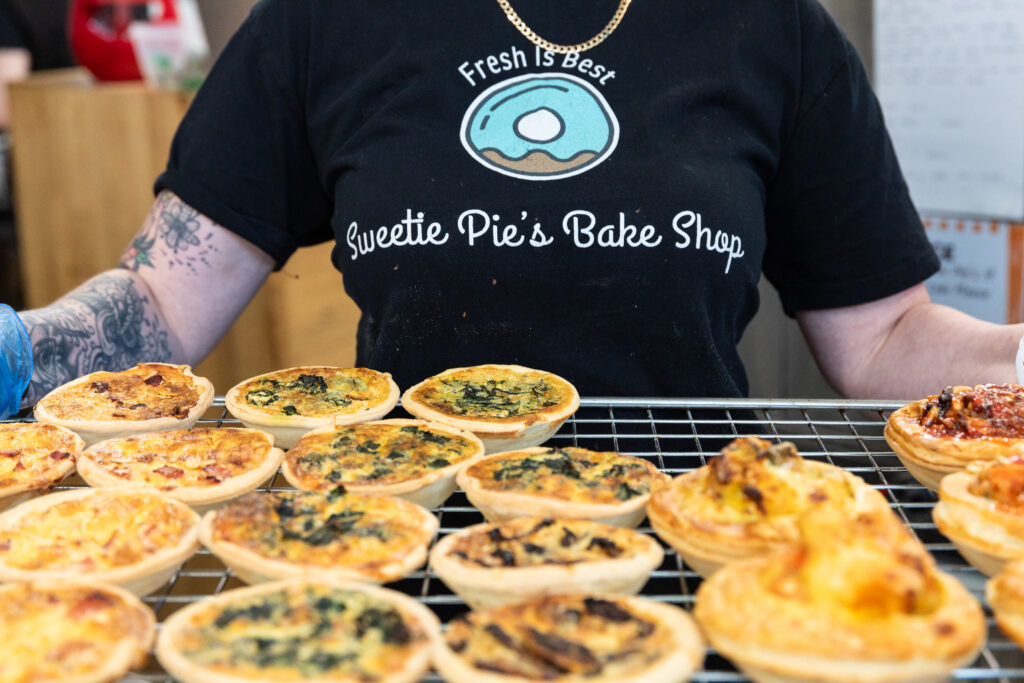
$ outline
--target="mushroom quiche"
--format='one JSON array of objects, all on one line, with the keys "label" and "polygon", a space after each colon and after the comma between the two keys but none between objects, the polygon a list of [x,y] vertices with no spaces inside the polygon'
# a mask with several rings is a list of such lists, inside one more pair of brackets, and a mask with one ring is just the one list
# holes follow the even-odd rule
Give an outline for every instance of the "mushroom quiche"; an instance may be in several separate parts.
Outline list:
[{"label": "mushroom quiche", "polygon": [[263,429],[274,435],[276,443],[283,448],[291,448],[306,433],[316,428],[334,424],[349,424],[379,419],[392,410],[399,398],[399,389],[389,374],[365,368],[346,368],[315,366],[303,366],[279,370],[248,379],[231,388],[225,396],[225,404],[229,412],[246,426]]},{"label": "mushroom quiche", "polygon": [[143,363],[121,372],[95,372],[56,388],[39,401],[34,410],[35,418],[40,422],[67,427],[78,434],[90,445],[104,439],[154,431],[191,428],[211,405],[214,397],[214,387],[206,378],[194,376],[189,366],[158,363]]},{"label": "mushroom quiche", "polygon": [[1017,645],[1024,648],[1024,559],[1018,559],[1005,564],[1001,571],[986,583],[986,599],[992,609],[999,628]]},{"label": "mushroom quiche", "polygon": [[678,476],[666,487],[653,495],[646,509],[650,523],[659,536],[676,550],[687,564],[706,577],[727,562],[763,554],[781,546],[799,540],[798,517],[811,508],[831,508],[851,518],[860,512],[874,510],[884,512],[890,510],[884,497],[858,477],[832,465],[803,459],[789,441],[776,444],[752,437],[735,440],[705,466]]},{"label": "mushroom quiche", "polygon": [[414,416],[474,433],[481,439],[488,454],[540,445],[552,436],[566,419],[576,411],[579,405],[579,396],[572,384],[557,375],[516,365],[481,365],[470,367],[449,369],[409,388],[402,397],[402,406]]},{"label": "mushroom quiche", "polygon": [[283,469],[284,477],[296,488],[310,490],[326,490],[341,484],[350,492],[398,496],[429,508],[440,506],[454,491],[456,473],[462,466],[483,456],[484,446],[474,434],[440,424],[416,420],[392,419],[344,426],[330,426],[315,430],[304,436],[287,454]]},{"label": "mushroom quiche", "polygon": [[439,526],[437,518],[424,508],[397,498],[346,493],[342,486],[328,492],[283,491],[250,493],[221,510],[208,513],[203,519],[200,530],[200,540],[242,579],[250,583],[297,577],[337,580],[388,582],[402,578],[424,563],[428,546]]},{"label": "mushroom quiche", "polygon": [[974,387],[962,386],[947,387],[941,394],[930,396],[902,407],[890,416],[885,429],[886,440],[908,470],[921,484],[937,492],[941,479],[948,474],[962,470],[972,461],[993,459],[1000,456],[1024,455],[1024,385],[979,385]]},{"label": "mushroom quiche", "polygon": [[446,536],[435,545],[430,554],[430,564],[443,581],[476,610],[545,595],[580,592],[636,594],[663,559],[662,547],[651,537],[636,531],[585,520],[561,520],[534,518],[520,518],[495,524],[479,524]]},{"label": "mushroom quiche", "polygon": [[76,460],[84,447],[84,441],[72,431],[59,426],[34,423],[0,423],[0,512],[33,497],[64,478],[75,470]]},{"label": "mushroom quiche", "polygon": [[229,591],[176,612],[165,623],[157,642],[156,655],[165,669],[183,683],[290,681],[409,683],[416,681],[426,672],[433,643],[438,638],[439,624],[431,611],[413,599],[391,590],[360,584],[310,582],[296,580],[266,584]]},{"label": "mushroom quiche", "polygon": [[198,547],[197,536],[198,515],[184,504],[156,493],[108,489],[80,489],[49,494],[24,503],[0,515],[0,581],[60,580],[83,578],[122,586],[134,593],[143,595],[162,585]]},{"label": "mushroom quiche", "polygon": [[114,586],[66,581],[53,582],[15,583],[0,586],[0,639],[4,644],[5,654],[0,660],[0,680],[12,683],[110,683],[119,679],[131,668],[142,665],[155,636],[155,615],[133,595]]},{"label": "mushroom quiche", "polygon": [[442,642],[436,649],[434,663],[442,677],[450,683],[514,683],[530,681],[604,681],[620,683],[673,683],[687,681],[704,659],[703,640],[689,615],[679,608],[634,597],[574,594],[542,597],[525,602],[472,612],[450,623]]},{"label": "mushroom quiche", "polygon": [[273,446],[272,436],[259,430],[224,428],[195,428],[153,433],[108,440],[89,447],[78,461],[78,472],[86,482],[95,487],[154,489],[188,504],[200,510],[223,503],[257,487],[275,474],[285,454]]}]

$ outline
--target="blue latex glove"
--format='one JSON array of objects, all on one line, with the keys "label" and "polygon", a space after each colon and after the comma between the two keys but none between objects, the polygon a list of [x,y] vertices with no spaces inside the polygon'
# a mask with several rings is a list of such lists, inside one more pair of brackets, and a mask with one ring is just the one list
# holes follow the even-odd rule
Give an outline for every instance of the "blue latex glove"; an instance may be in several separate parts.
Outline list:
[{"label": "blue latex glove", "polygon": [[27,330],[18,315],[8,305],[0,304],[0,418],[6,418],[19,410],[22,397],[32,376],[33,366],[31,346]]}]

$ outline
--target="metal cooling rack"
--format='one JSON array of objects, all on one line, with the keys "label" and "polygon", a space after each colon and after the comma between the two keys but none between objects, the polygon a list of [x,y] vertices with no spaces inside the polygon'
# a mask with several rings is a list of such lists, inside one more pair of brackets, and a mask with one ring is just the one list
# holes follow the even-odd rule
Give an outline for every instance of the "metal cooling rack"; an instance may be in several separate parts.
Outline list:
[{"label": "metal cooling rack", "polygon": [[[793,442],[804,458],[829,462],[857,474],[884,494],[894,509],[934,556],[941,569],[956,576],[983,603],[985,577],[969,566],[936,528],[930,515],[937,497],[912,479],[882,437],[885,420],[901,403],[854,401],[602,399],[583,399],[580,409],[548,444],[610,450],[646,458],[672,476],[704,465],[720,448],[737,436],[752,435]],[[184,605],[244,584],[208,552],[202,549],[162,588],[144,599],[161,621]],[[986,605],[989,629],[988,645],[971,667],[955,671],[954,679],[978,681],[1024,681],[1024,653],[1000,633]],[[641,594],[691,610],[700,577],[686,567],[672,549],[666,549],[665,559]],[[421,570],[389,586],[422,600],[445,622],[468,609],[431,571]],[[484,520],[458,491],[436,512],[441,522],[440,536]],[[703,669],[692,680],[703,682],[741,682],[749,680],[722,657],[709,650]],[[152,657],[145,667],[122,681],[174,682]],[[205,426],[232,426],[238,423],[225,412],[220,399],[199,424]],[[270,486],[271,490],[290,488],[279,474]],[[84,486],[80,480],[71,479],[68,487]],[[432,674],[424,680],[435,683],[441,679]],[[650,527],[641,527],[642,532],[652,534]]]}]

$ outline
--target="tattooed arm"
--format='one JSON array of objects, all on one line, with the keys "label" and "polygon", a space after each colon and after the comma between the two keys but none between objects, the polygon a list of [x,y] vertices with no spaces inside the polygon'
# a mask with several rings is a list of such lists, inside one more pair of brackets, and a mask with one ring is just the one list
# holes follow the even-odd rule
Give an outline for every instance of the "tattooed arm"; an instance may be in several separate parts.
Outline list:
[{"label": "tattooed arm", "polygon": [[47,307],[20,313],[31,338],[34,360],[33,376],[22,405],[31,405],[56,386],[96,370],[120,370],[145,361],[167,361],[194,364],[200,361],[223,335],[272,270],[273,260],[258,248],[205,217],[168,191],[158,196],[144,224],[121,260],[118,268],[102,273]]}]

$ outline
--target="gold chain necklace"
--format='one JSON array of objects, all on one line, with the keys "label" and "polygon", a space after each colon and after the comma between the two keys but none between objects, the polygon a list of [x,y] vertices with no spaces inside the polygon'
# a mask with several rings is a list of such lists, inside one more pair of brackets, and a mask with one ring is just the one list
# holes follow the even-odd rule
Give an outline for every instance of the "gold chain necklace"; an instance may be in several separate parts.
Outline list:
[{"label": "gold chain necklace", "polygon": [[618,26],[633,0],[621,0],[612,18],[604,28],[596,35],[585,42],[572,45],[563,45],[554,43],[542,38],[533,31],[518,15],[507,0],[497,0],[510,22],[517,28],[520,33],[534,44],[551,52],[564,54],[589,50],[604,41]]}]

